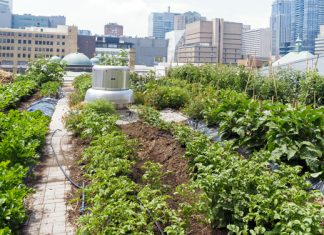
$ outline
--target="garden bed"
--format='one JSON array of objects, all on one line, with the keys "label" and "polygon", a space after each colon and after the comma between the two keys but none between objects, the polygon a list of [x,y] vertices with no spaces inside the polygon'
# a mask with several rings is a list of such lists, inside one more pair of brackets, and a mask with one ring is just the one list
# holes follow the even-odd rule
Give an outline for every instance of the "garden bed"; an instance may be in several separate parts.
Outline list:
[{"label": "garden bed", "polygon": [[[138,141],[140,147],[137,152],[139,159],[135,165],[132,172],[131,178],[133,178],[136,183],[141,184],[141,180],[144,173],[142,169],[145,162],[149,161],[161,164],[161,171],[166,174],[162,177],[162,184],[165,185],[168,190],[167,194],[171,197],[168,201],[171,208],[177,210],[181,203],[195,203],[187,201],[180,196],[175,195],[176,189],[180,185],[189,183],[188,166],[188,162],[184,159],[185,149],[176,141],[172,135],[140,121],[135,123],[120,126],[123,133],[127,135],[131,139]],[[203,225],[192,219],[190,222],[190,232],[187,234],[222,234],[213,230],[208,226]]]}]

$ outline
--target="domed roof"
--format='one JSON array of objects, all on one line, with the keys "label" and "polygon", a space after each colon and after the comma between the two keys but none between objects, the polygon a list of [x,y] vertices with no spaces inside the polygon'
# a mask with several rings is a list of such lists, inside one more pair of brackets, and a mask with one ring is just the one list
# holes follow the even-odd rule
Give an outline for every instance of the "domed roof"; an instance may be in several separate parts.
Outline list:
[{"label": "domed roof", "polygon": [[92,66],[92,63],[88,57],[82,53],[72,53],[65,56],[62,61],[64,61],[67,65],[68,66]]},{"label": "domed roof", "polygon": [[98,57],[94,57],[91,59],[89,60],[91,61],[93,65],[95,65],[99,64],[100,60]]},{"label": "domed roof", "polygon": [[61,60],[61,58],[57,56],[54,56],[50,58],[50,61],[56,62],[60,62]]}]

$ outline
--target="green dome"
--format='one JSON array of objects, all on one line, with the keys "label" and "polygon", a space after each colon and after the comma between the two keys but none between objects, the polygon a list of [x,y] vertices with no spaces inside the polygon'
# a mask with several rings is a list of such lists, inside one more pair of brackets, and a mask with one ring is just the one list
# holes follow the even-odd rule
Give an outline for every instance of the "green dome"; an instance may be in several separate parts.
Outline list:
[{"label": "green dome", "polygon": [[50,61],[56,62],[60,62],[61,60],[61,58],[57,56],[54,56],[50,58]]},{"label": "green dome", "polygon": [[94,57],[89,61],[91,61],[93,65],[95,65],[99,64],[100,61],[98,57]]},{"label": "green dome", "polygon": [[62,61],[64,61],[67,65],[68,66],[92,66],[92,63],[88,57],[82,53],[72,53],[65,56]]}]

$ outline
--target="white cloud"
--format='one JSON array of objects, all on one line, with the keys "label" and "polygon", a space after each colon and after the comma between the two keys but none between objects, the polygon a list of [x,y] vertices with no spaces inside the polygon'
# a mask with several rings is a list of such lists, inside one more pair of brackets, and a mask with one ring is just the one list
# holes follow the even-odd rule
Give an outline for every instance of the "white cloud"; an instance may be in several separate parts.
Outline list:
[{"label": "white cloud", "polygon": [[148,27],[148,16],[150,12],[156,11],[160,12],[167,11],[168,6],[171,6],[171,11],[175,12],[196,11],[210,19],[212,18],[221,17],[229,21],[234,21],[241,22],[245,24],[249,24],[255,27],[268,27],[272,0],[247,0],[243,1],[233,0],[143,0],[57,0],[53,1],[45,0],[14,0],[14,12],[19,14],[24,13],[29,13],[39,15],[65,15],[67,18],[67,23],[70,24],[78,25],[80,29],[89,29],[98,34],[103,33],[104,24],[111,22],[116,22],[124,25],[124,30],[125,34],[135,36],[146,36]]}]

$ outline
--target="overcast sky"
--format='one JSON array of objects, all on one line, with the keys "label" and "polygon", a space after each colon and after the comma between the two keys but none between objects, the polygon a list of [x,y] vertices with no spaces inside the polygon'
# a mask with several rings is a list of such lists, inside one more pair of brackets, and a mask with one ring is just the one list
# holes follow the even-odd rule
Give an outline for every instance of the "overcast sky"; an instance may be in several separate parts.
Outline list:
[{"label": "overcast sky", "polygon": [[188,11],[197,11],[209,19],[216,18],[223,18],[227,21],[241,22],[250,25],[254,28],[269,27],[269,20],[271,12],[271,5],[274,0],[178,0],[13,0],[14,13],[19,14],[28,13],[38,15],[64,15],[67,19],[67,24],[79,26],[79,29],[90,29],[92,33],[103,34],[103,25],[109,22],[115,22],[124,25],[124,34],[128,36],[147,36],[148,30],[148,15],[152,12],[166,12],[169,5],[172,12],[181,13]]}]

